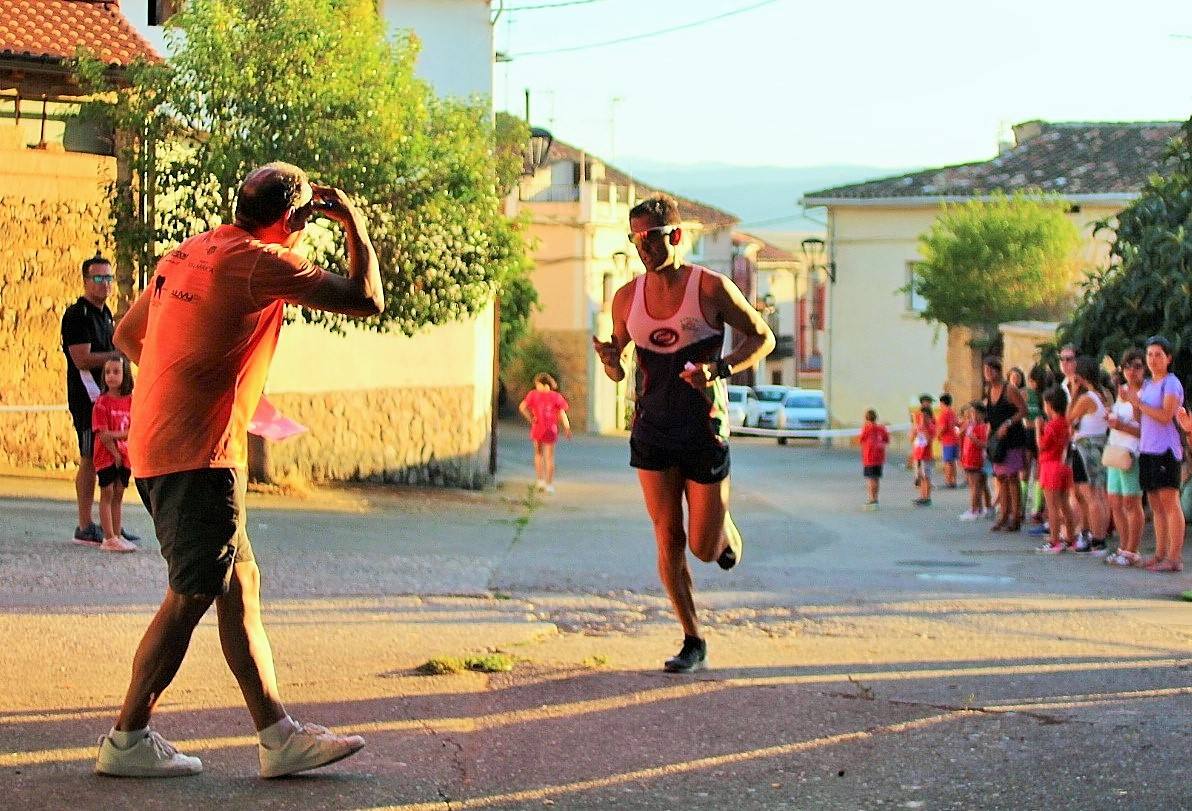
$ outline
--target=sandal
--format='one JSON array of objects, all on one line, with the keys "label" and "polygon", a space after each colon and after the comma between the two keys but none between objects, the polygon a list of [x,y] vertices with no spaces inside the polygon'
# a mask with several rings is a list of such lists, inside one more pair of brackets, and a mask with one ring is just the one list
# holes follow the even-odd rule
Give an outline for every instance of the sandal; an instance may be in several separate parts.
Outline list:
[{"label": "sandal", "polygon": [[1183,571],[1182,561],[1165,559],[1147,567],[1147,571],[1161,573],[1174,573]]},{"label": "sandal", "polygon": [[1104,558],[1104,563],[1108,565],[1122,567],[1133,567],[1139,562],[1139,555],[1136,553],[1120,549]]}]

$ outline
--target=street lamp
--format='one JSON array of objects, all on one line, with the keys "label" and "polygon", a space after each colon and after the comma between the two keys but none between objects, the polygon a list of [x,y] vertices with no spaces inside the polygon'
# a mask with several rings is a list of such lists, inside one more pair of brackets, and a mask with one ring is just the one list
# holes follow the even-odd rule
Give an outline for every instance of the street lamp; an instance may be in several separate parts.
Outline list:
[{"label": "street lamp", "polygon": [[817,269],[822,268],[826,271],[831,283],[836,283],[836,272],[835,263],[831,261],[825,262],[817,261],[825,256],[825,243],[823,239],[816,237],[808,237],[801,241],[801,249],[804,256],[804,261],[809,273]]},{"label": "street lamp", "polygon": [[523,157],[523,176],[533,176],[546,161],[553,143],[553,136],[548,130],[538,127],[531,127],[529,140],[524,148]]}]

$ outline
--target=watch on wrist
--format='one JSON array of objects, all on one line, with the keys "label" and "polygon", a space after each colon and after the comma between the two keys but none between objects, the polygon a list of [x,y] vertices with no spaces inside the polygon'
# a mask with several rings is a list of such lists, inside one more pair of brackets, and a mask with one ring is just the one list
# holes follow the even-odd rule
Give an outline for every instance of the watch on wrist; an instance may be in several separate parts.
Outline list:
[{"label": "watch on wrist", "polygon": [[732,375],[732,371],[731,366],[725,358],[719,358],[715,364],[715,377],[719,379],[729,379]]}]

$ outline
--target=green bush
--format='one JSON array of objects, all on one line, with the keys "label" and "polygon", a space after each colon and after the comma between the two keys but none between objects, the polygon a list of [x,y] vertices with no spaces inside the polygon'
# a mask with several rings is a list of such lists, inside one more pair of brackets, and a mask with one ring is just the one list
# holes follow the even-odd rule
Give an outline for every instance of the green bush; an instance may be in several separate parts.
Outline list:
[{"label": "green bush", "polygon": [[520,341],[514,349],[510,363],[505,367],[502,375],[511,401],[518,402],[533,388],[534,377],[538,374],[544,372],[553,376],[562,388],[564,384],[557,359],[549,344],[539,334],[531,333]]}]

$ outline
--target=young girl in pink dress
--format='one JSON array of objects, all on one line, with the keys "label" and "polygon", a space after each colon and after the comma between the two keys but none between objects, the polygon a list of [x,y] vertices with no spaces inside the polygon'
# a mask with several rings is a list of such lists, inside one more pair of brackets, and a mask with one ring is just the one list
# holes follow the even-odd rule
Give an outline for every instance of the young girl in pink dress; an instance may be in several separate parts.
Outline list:
[{"label": "young girl in pink dress", "polygon": [[[1037,551],[1055,555],[1075,548],[1075,521],[1070,501],[1073,484],[1073,473],[1065,458],[1071,431],[1065,416],[1069,399],[1060,387],[1053,387],[1043,394],[1043,405],[1047,420],[1045,424],[1042,416],[1036,418],[1035,431],[1040,469],[1039,478],[1047,510],[1050,530],[1050,543]],[[1064,532],[1061,541],[1061,527]]]},{"label": "young girl in pink dress", "polygon": [[568,403],[558,391],[558,384],[550,374],[540,373],[534,378],[534,389],[529,392],[519,406],[519,412],[531,423],[531,439],[533,443],[537,490],[554,494],[553,480],[555,469],[555,445],[561,427],[569,439],[572,435],[567,415]]}]

